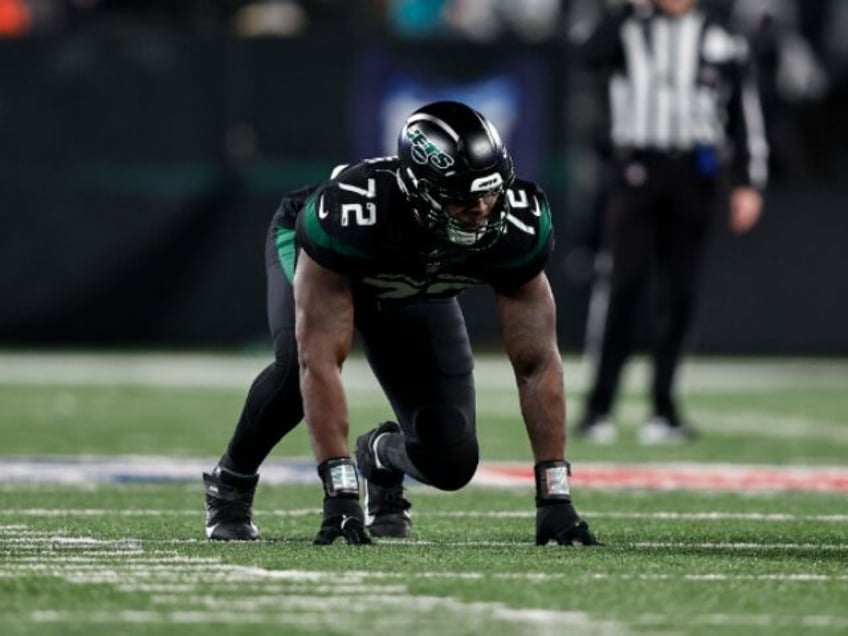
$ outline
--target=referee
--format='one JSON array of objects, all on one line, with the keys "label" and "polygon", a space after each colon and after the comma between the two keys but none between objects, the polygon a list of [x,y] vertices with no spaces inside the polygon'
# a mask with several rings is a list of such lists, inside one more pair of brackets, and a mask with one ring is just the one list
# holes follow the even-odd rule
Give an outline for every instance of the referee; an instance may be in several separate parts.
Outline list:
[{"label": "referee", "polygon": [[577,433],[597,443],[611,443],[617,438],[611,415],[620,375],[632,347],[632,332],[641,298],[652,282],[656,284],[655,313],[652,323],[653,345],[652,413],[638,434],[641,443],[654,444],[682,441],[694,436],[694,430],[685,423],[674,397],[674,381],[696,305],[698,283],[721,176],[730,179],[730,228],[741,234],[755,226],[762,209],[762,192],[767,180],[767,149],[760,106],[745,42],[712,21],[699,9],[695,0],[632,0],[606,14],[579,47],[579,53],[593,70],[602,69],[608,73],[610,163],[603,223],[603,244],[599,270],[589,314],[587,348],[594,351],[594,376]]}]

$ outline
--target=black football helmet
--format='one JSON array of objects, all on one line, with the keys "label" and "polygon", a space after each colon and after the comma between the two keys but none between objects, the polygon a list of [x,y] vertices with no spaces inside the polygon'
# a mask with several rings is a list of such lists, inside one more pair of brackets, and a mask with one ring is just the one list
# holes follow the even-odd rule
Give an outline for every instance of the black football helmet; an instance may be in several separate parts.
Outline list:
[{"label": "black football helmet", "polygon": [[[398,141],[399,185],[416,211],[416,217],[422,225],[441,239],[465,248],[482,249],[489,246],[503,233],[509,208],[507,198],[502,195],[515,179],[513,162],[496,129],[483,115],[462,103],[450,101],[441,101],[426,105],[410,115],[401,129]],[[476,200],[488,194],[501,194],[485,226],[469,228],[460,224],[449,215],[446,208],[448,203],[462,204]]]}]

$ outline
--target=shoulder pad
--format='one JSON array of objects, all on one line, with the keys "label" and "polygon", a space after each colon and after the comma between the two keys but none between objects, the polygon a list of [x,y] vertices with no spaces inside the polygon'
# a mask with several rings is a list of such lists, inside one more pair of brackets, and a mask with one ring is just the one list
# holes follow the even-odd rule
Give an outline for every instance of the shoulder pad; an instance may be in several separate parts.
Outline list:
[{"label": "shoulder pad", "polygon": [[504,193],[511,207],[506,217],[506,231],[498,246],[500,262],[497,266],[509,268],[537,261],[544,261],[551,248],[553,231],[549,203],[543,191],[534,183],[526,181],[518,181]]},{"label": "shoulder pad", "polygon": [[341,252],[364,255],[373,251],[379,243],[379,238],[389,220],[389,210],[392,188],[396,187],[395,173],[378,164],[361,162],[342,169],[336,177],[327,182],[311,196],[304,209],[302,226],[306,234],[301,237],[305,244],[313,243]]},{"label": "shoulder pad", "polygon": [[385,214],[392,188],[396,187],[394,172],[386,170],[375,170],[375,165],[360,162],[343,170],[338,174],[321,189],[317,202],[317,214],[325,226],[334,224],[340,228],[367,228],[375,225],[379,222],[381,214]]},{"label": "shoulder pad", "polygon": [[532,234],[532,230],[540,230],[546,233],[550,233],[550,207],[546,196],[540,187],[532,182],[519,180],[505,192],[510,206],[510,212],[507,220],[518,228]]}]

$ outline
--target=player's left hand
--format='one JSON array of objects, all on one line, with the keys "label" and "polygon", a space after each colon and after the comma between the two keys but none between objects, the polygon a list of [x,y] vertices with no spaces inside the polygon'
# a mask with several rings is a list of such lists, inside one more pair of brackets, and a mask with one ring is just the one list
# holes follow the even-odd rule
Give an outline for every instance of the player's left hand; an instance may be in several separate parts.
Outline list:
[{"label": "player's left hand", "polygon": [[316,545],[330,545],[341,536],[348,544],[363,545],[373,543],[364,526],[364,515],[358,500],[350,498],[334,497],[325,497],[323,508],[324,518],[321,526],[313,542]]},{"label": "player's left hand", "polygon": [[550,540],[562,545],[572,545],[576,543],[584,545],[602,545],[596,538],[590,529],[588,523],[581,518],[570,502],[562,501],[537,506],[536,525],[536,545],[546,545]]},{"label": "player's left hand", "polygon": [[571,472],[571,465],[563,459],[538,462],[534,467],[536,486],[536,503],[537,507],[536,524],[536,545],[546,545],[550,540],[562,545],[572,545],[576,542],[585,545],[601,545],[589,528],[588,523],[581,519],[571,502],[569,479]]}]

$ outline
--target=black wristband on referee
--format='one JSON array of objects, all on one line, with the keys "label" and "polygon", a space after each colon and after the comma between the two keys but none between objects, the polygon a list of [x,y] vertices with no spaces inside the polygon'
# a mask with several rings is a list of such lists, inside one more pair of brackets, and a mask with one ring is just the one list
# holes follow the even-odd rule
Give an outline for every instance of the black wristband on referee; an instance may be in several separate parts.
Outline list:
[{"label": "black wristband on referee", "polygon": [[359,485],[357,472],[355,464],[349,457],[327,459],[318,466],[318,473],[321,477],[326,497],[359,498]]},{"label": "black wristband on referee", "polygon": [[569,478],[571,474],[571,468],[569,462],[562,460],[538,462],[534,467],[536,490],[536,505],[545,505],[571,501],[570,493]]}]

